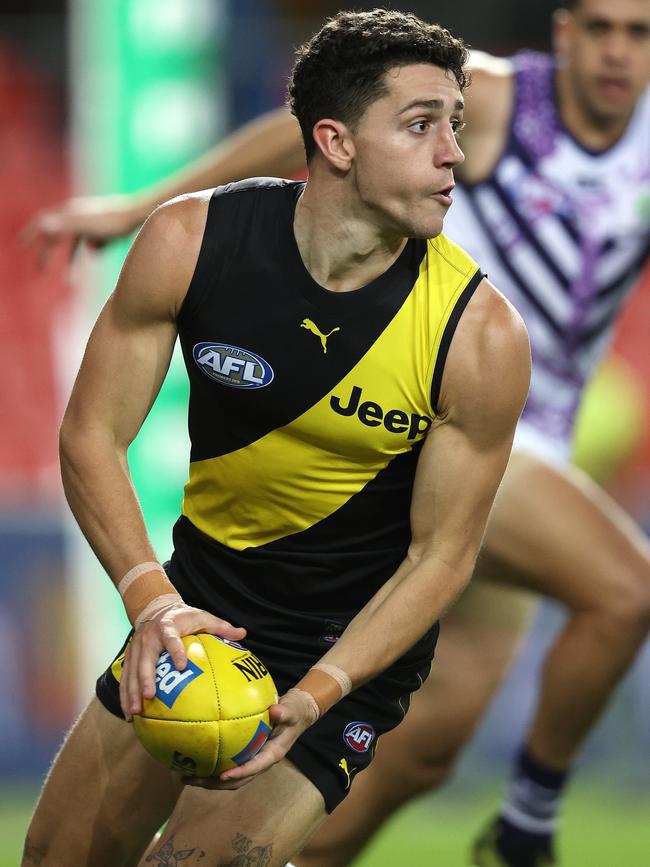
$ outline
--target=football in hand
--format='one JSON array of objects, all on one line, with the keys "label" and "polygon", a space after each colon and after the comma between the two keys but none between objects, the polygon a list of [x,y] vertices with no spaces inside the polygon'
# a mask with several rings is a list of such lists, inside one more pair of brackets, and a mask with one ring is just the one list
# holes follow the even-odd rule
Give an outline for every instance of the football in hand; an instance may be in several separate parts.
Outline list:
[{"label": "football in hand", "polygon": [[270,674],[261,661],[250,651],[240,644],[208,634],[198,634],[183,637],[188,659],[186,668],[181,671],[176,669],[169,653],[165,652],[159,658],[156,669],[156,693],[153,699],[143,699],[142,713],[133,717],[135,733],[149,753],[166,766],[187,776],[209,777],[249,761],[261,748],[272,733],[268,710],[277,700],[277,690]]}]

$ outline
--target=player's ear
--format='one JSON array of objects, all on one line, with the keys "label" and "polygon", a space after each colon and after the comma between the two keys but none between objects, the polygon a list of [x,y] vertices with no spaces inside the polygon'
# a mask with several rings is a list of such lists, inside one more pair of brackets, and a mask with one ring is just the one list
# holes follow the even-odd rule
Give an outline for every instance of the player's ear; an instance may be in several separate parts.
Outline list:
[{"label": "player's ear", "polygon": [[564,54],[567,49],[567,43],[574,21],[572,13],[567,8],[558,8],[553,14],[552,20],[553,42],[555,50],[560,54]]},{"label": "player's ear", "polygon": [[343,122],[326,118],[318,121],[313,128],[313,137],[317,147],[326,160],[335,168],[340,171],[347,172],[351,167],[355,151],[353,141],[347,126]]}]

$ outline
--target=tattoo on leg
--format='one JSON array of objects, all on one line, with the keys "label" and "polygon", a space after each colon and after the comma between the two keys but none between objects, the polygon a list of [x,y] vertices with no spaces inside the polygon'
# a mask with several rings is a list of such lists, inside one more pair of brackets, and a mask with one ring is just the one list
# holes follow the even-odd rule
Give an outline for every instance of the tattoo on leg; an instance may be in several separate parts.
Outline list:
[{"label": "tattoo on leg", "polygon": [[43,851],[34,846],[28,836],[25,841],[24,850],[24,860],[28,863],[39,865],[41,864],[45,854]]},{"label": "tattoo on leg", "polygon": [[174,844],[174,838],[173,836],[157,850],[146,858],[146,863],[153,862],[160,867],[178,867],[180,862],[192,859],[192,863],[196,863],[202,859],[206,854],[204,850],[198,848],[184,849],[180,849],[176,850]]},{"label": "tattoo on leg", "polygon": [[270,844],[266,846],[254,846],[251,839],[242,834],[237,833],[233,841],[233,848],[238,854],[224,867],[266,867],[270,864],[273,846]]}]

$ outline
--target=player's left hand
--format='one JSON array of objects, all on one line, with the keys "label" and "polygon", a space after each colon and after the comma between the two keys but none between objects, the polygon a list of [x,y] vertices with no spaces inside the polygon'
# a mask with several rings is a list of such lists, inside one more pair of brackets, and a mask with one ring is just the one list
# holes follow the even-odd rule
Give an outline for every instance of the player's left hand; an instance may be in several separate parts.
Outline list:
[{"label": "player's left hand", "polygon": [[269,707],[269,715],[274,727],[268,741],[254,758],[242,765],[224,772],[218,777],[203,778],[189,777],[183,778],[183,783],[204,788],[234,790],[240,788],[284,758],[289,750],[301,734],[315,722],[314,701],[310,702],[307,694],[300,689],[291,689],[280,698],[278,703]]}]

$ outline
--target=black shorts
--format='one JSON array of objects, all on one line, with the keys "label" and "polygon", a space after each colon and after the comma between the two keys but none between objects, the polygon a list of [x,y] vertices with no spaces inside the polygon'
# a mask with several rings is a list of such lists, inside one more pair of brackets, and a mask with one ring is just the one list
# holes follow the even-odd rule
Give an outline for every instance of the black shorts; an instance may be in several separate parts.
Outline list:
[{"label": "black shorts", "polygon": [[[428,675],[439,630],[437,623],[413,648],[377,678],[355,690],[335,705],[300,737],[286,756],[323,794],[327,811],[331,812],[345,797],[354,775],[368,766],[376,749],[378,738],[400,723],[408,709],[411,693],[418,689]],[[188,603],[209,610],[238,626],[245,626],[248,632],[242,643],[259,657],[272,674],[280,696],[293,686],[336,640],[346,625],[331,619],[321,619],[287,610],[261,611],[247,599],[242,602],[244,611],[232,609],[221,600],[217,610],[195,598],[188,599],[183,592],[182,581],[172,562],[171,578]],[[100,701],[112,714],[123,718],[119,700],[119,684],[113,673],[111,665],[97,680],[96,692]],[[115,658],[122,654],[124,646]]]}]

